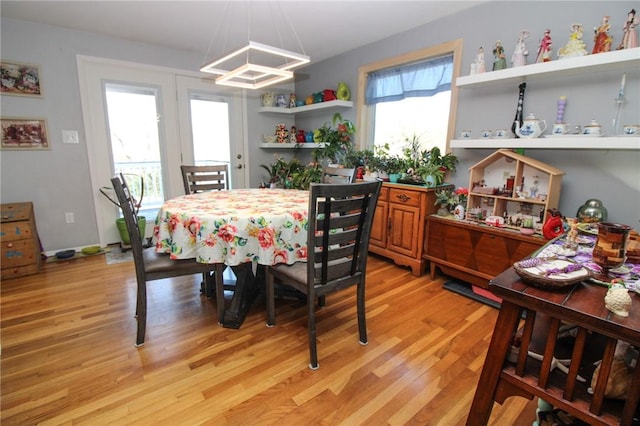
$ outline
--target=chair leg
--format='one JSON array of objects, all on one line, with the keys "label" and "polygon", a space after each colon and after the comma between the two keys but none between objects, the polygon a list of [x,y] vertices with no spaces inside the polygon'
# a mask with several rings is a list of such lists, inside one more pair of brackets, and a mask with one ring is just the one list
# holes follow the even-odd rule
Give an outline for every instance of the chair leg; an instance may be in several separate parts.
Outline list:
[{"label": "chair leg", "polygon": [[320,308],[325,307],[326,303],[326,298],[325,296],[322,296],[318,297],[318,307]]},{"label": "chair leg", "polygon": [[317,334],[316,329],[315,310],[315,306],[313,298],[308,296],[307,300],[308,316],[308,336],[309,340],[310,360],[309,369],[315,370],[319,368],[317,352]]},{"label": "chair leg", "polygon": [[273,327],[275,324],[275,293],[274,289],[275,283],[274,277],[270,270],[270,269],[267,265],[265,273],[265,279],[266,301],[267,314],[266,323],[267,327]]},{"label": "chair leg", "polygon": [[361,345],[367,345],[368,341],[366,325],[365,300],[365,286],[363,282],[360,282],[357,286],[357,312],[359,335],[359,341]]},{"label": "chair leg", "polygon": [[203,273],[203,280],[201,284],[201,294],[204,294],[208,298],[214,298],[214,288],[215,282],[214,278],[215,271],[211,271]]},{"label": "chair leg", "polygon": [[146,299],[147,298],[146,291],[146,282],[142,282],[138,281],[137,290],[136,314],[137,322],[137,334],[135,347],[140,347],[144,345],[145,336],[146,328],[146,316],[147,312]]},{"label": "chair leg", "polygon": [[216,297],[216,303],[218,314],[218,324],[222,325],[224,321],[225,306],[224,291],[224,279],[223,275],[225,267],[225,264],[215,264],[215,271],[211,274],[213,275],[210,280],[214,282],[213,287],[215,287]]}]

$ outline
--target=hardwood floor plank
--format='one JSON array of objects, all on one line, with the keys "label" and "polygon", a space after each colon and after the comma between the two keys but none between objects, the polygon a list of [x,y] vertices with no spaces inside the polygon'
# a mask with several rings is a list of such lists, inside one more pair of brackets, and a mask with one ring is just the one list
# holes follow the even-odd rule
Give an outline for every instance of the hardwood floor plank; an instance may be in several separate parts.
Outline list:
[{"label": "hardwood floor plank", "polygon": [[[324,425],[433,424],[450,425],[465,423],[498,311],[442,289],[444,278],[414,277],[411,272],[376,256],[369,257],[367,291],[367,326],[369,342],[365,347],[358,343],[354,288],[327,297],[326,307],[317,310],[319,370],[309,371],[305,302],[292,298],[276,300],[276,327],[266,328],[264,298],[258,297],[240,330],[226,329],[217,324],[216,302],[200,295],[200,275],[151,282],[148,287],[149,306],[146,344],[135,349],[135,274],[132,262],[107,265],[102,255],[68,261],[46,264],[40,274],[4,280],[0,287],[0,392],[0,422],[4,425],[226,425],[270,425],[311,424]],[[491,424],[530,424],[535,416],[535,402],[513,397],[493,410]]]}]

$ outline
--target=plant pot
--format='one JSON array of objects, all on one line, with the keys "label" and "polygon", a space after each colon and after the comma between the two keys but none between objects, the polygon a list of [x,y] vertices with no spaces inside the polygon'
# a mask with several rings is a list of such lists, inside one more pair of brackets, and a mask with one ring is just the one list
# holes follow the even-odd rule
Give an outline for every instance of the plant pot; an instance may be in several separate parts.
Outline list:
[{"label": "plant pot", "polygon": [[[116,221],[116,225],[119,232],[122,243],[126,245],[130,245],[131,244],[125,220],[124,218],[117,218]],[[146,222],[146,218],[142,216],[138,216],[138,225],[141,237],[144,241],[145,236]]]},{"label": "plant pot", "polygon": [[393,173],[389,174],[389,181],[392,183],[397,183],[400,177],[400,174],[398,173]]}]

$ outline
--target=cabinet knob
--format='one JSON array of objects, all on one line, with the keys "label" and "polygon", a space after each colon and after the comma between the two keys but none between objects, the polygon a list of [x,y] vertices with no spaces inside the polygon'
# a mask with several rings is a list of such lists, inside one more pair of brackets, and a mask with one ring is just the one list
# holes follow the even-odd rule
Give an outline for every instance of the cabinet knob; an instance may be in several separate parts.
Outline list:
[{"label": "cabinet knob", "polygon": [[7,248],[13,248],[14,244],[13,246],[13,243],[8,243],[7,246]]},{"label": "cabinet knob", "polygon": [[396,196],[400,201],[405,202],[409,200],[411,198],[405,194],[400,194]]}]

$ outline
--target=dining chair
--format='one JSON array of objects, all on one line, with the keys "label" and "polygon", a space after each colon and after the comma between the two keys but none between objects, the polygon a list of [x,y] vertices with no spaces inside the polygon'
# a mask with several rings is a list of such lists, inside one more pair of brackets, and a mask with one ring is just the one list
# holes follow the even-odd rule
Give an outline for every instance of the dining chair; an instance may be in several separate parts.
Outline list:
[{"label": "dining chair", "polygon": [[315,300],[351,286],[356,285],[359,340],[362,345],[367,345],[367,337],[365,311],[365,284],[368,249],[371,232],[371,227],[381,186],[381,181],[348,184],[311,184],[308,212],[307,249],[307,262],[297,262],[292,265],[280,264],[266,267],[267,327],[275,326],[275,311],[274,288],[276,282],[290,286],[305,294],[307,299],[308,332],[310,356],[310,368],[314,370],[319,367],[317,352],[315,309]]},{"label": "dining chair", "polygon": [[181,169],[185,193],[188,194],[217,190],[224,190],[229,189],[229,173],[227,164],[219,165],[205,165],[201,166],[193,165],[181,165]]},{"label": "dining chair", "polygon": [[[181,170],[185,194],[192,194],[196,193],[229,189],[228,168],[227,164],[219,165],[181,165]],[[213,292],[211,288],[207,286],[207,279],[203,274],[203,280],[201,284],[201,292],[208,297],[213,297]]]},{"label": "dining chair", "polygon": [[[135,203],[125,183],[123,175],[119,174],[111,179],[112,184],[125,220],[130,241],[134,260],[137,284],[137,292],[136,309],[137,327],[136,348],[144,345],[146,328],[147,306],[147,290],[146,286],[148,281],[180,276],[196,274],[204,274],[211,281],[209,285],[216,288],[219,324],[223,322],[224,306],[224,299],[222,281],[224,264],[214,264],[200,263],[193,259],[172,260],[168,254],[156,253],[155,248],[151,247],[144,249],[138,226],[137,218],[135,214]],[[209,273],[214,271],[213,276]]]},{"label": "dining chair", "polygon": [[344,168],[332,167],[324,166],[322,173],[322,183],[334,184],[347,183],[353,183],[355,180],[355,176],[356,168]]}]

